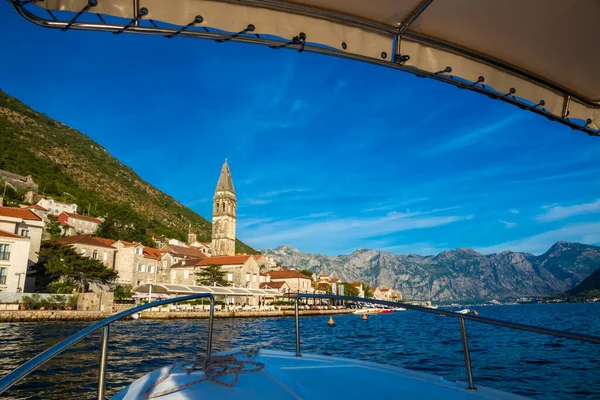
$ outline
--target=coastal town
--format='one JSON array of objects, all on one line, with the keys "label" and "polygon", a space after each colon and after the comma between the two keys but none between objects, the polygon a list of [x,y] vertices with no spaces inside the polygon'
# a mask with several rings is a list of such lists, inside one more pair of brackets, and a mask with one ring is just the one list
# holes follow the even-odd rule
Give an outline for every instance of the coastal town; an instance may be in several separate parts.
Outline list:
[{"label": "coastal town", "polygon": [[[94,235],[105,218],[78,214],[79,205],[37,195],[37,188],[30,176],[26,177],[0,170],[0,176],[6,183],[31,189],[24,197],[27,203],[18,207],[0,206],[0,296],[12,293],[22,294],[51,291],[47,281],[31,273],[38,263],[42,243],[52,243],[71,247],[77,255],[100,262],[107,269],[115,272],[115,279],[110,282],[87,282],[83,291],[99,294],[125,288],[134,298],[149,300],[156,298],[181,295],[198,286],[207,285],[247,289],[266,290],[260,294],[241,297],[223,295],[218,298],[227,305],[257,308],[276,302],[283,303],[291,300],[299,293],[329,293],[396,301],[402,300],[402,294],[397,290],[383,286],[370,286],[363,282],[343,282],[337,277],[322,273],[316,274],[306,270],[301,271],[283,266],[272,258],[261,254],[236,253],[236,212],[237,200],[229,164],[224,161],[213,198],[212,238],[210,242],[199,241],[191,228],[187,235],[187,241],[155,235],[153,239],[155,246],[113,238],[98,237]],[[208,282],[199,278],[211,270],[218,278]],[[50,235],[50,225],[55,231]]]}]

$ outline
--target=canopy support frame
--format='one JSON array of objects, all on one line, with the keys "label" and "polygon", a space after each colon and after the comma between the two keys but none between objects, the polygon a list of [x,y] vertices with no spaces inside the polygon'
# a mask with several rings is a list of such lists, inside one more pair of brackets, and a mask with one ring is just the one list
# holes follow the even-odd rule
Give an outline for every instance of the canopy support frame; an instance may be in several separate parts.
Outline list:
[{"label": "canopy support frame", "polygon": [[[529,103],[514,96],[505,96],[483,85],[477,85],[456,79],[449,75],[433,73],[400,63],[377,59],[332,48],[306,44],[304,50],[316,53],[345,58],[398,69],[416,75],[449,83],[460,88],[466,88],[506,102],[541,115],[570,127],[584,132],[591,136],[600,136],[600,131],[589,126],[590,122],[586,120],[579,123],[575,120],[564,117],[564,106],[562,115],[556,115],[538,107],[532,107]],[[119,33],[149,34],[167,36],[179,30],[154,26],[150,27],[137,24],[146,10],[139,10],[137,16],[126,25],[106,24],[87,22],[73,22],[69,29],[100,31]],[[278,46],[285,41],[281,40],[243,35],[231,38],[232,34],[192,30],[184,30],[177,36],[219,40],[227,39],[238,42],[271,46]],[[68,22],[45,19],[31,12],[19,2],[11,1],[12,5],[23,18],[39,26],[58,29],[65,27]],[[538,84],[569,98],[569,101],[576,100],[593,108],[600,108],[600,102],[592,102],[538,77],[523,73],[521,76],[534,81]],[[441,48],[453,52],[457,46],[449,46],[442,42],[406,31],[404,35],[407,39],[423,44]],[[483,62],[489,61],[490,65],[496,68],[510,70],[510,66],[487,59],[482,59],[469,50],[463,49],[462,53],[457,51],[460,55],[471,57],[478,61]],[[269,0],[246,0],[245,2],[260,4],[267,3],[277,6]],[[366,23],[362,28],[374,30],[381,29]],[[519,69],[510,71],[516,75],[520,76]],[[296,5],[285,3],[285,9]],[[361,24],[355,19],[353,25]],[[298,48],[296,44],[288,48]],[[332,18],[329,12],[327,19]],[[397,31],[390,34],[396,35]],[[217,0],[226,2],[229,0]]]}]

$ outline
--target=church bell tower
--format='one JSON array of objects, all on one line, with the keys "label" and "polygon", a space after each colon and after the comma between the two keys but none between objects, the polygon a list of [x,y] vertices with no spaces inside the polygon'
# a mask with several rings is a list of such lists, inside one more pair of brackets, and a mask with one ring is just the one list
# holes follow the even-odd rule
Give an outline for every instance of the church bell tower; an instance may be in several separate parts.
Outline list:
[{"label": "church bell tower", "polygon": [[218,182],[213,200],[212,235],[212,256],[231,256],[235,255],[236,208],[236,198],[229,166],[225,159]]}]

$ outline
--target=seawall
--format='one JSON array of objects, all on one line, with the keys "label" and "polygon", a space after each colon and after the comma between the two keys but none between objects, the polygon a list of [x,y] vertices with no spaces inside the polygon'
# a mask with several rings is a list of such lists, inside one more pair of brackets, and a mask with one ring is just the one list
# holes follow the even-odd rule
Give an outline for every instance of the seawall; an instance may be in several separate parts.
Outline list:
[{"label": "seawall", "polygon": [[[111,315],[111,313],[92,311],[34,310],[27,310],[25,311],[0,311],[0,322],[25,322],[48,321],[90,321],[103,319]],[[215,312],[215,318],[253,318],[276,317],[291,317],[295,315],[294,310],[282,310],[280,311],[261,311]],[[203,319],[208,318],[208,312],[168,312],[144,311],[142,314],[142,319]],[[301,316],[309,316],[343,314],[351,313],[353,310],[300,310]]]}]

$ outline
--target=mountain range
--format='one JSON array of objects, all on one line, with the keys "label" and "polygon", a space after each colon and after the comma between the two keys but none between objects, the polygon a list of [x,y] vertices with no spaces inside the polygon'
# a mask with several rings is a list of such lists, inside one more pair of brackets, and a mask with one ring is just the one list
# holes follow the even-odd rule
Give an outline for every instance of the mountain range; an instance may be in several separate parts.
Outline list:
[{"label": "mountain range", "polygon": [[528,253],[507,251],[491,254],[481,254],[474,250],[464,248],[442,252],[436,255],[426,256],[412,254],[398,255],[386,252],[360,248],[349,255],[331,256],[305,253],[288,245],[266,250],[262,252],[289,268],[306,269],[316,273],[328,273],[345,281],[363,281],[371,285],[384,285],[400,290],[405,300],[429,300],[440,303],[489,301],[523,297],[542,297],[555,295],[570,290],[600,267],[600,247],[578,243],[557,242],[547,252],[538,256]]}]

